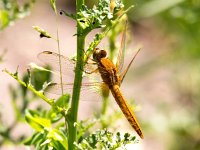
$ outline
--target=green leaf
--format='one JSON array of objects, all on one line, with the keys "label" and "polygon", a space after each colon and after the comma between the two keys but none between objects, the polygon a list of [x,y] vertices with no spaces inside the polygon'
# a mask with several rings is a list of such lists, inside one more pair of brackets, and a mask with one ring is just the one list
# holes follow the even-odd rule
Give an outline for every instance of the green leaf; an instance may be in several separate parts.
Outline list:
[{"label": "green leaf", "polygon": [[47,128],[42,131],[38,132],[37,132],[30,138],[23,143],[26,145],[34,145],[35,147],[35,149],[43,150],[49,149],[66,150],[68,149],[68,145],[67,134],[63,132],[62,133],[62,129],[57,129]]},{"label": "green leaf", "polygon": [[[33,69],[31,68],[31,84],[34,86],[35,89],[39,91],[39,90],[43,90],[44,86],[44,83],[46,83],[50,82],[52,75],[51,70],[50,72],[50,68],[49,66],[45,66],[45,68],[40,67],[38,66],[34,66],[34,67],[38,67]],[[32,62],[31,66],[32,67],[33,67],[33,64]]]},{"label": "green leaf", "polygon": [[25,119],[30,126],[34,129],[39,132],[40,131],[41,131],[45,128],[49,128],[51,127],[51,123],[50,120],[45,118],[39,117],[37,113],[33,111],[29,110],[27,110],[25,115]]},{"label": "green leaf", "polygon": [[51,130],[50,130],[47,136],[47,138],[51,140],[50,144],[57,149],[67,149],[67,145],[68,141],[67,139],[67,135],[63,134],[64,133],[57,129],[53,129]]},{"label": "green leaf", "polygon": [[[60,142],[56,141],[52,141],[51,144],[55,149],[60,150],[67,150],[68,149],[67,146],[65,148]],[[66,143],[65,143],[66,145],[68,144]]]},{"label": "green leaf", "polygon": [[51,6],[56,14],[57,14],[56,1],[57,0],[50,0],[50,2]]},{"label": "green leaf", "polygon": [[9,23],[9,16],[8,11],[4,10],[0,10],[0,29],[2,29],[8,25]]},{"label": "green leaf", "polygon": [[43,146],[50,143],[52,141],[49,139],[46,140],[40,145]]},{"label": "green leaf", "polygon": [[69,94],[65,94],[63,95],[56,101],[56,105],[62,108],[66,108],[67,110],[70,98],[70,95]]},{"label": "green leaf", "polygon": [[64,117],[63,116],[60,112],[55,111],[57,110],[52,109],[49,111],[48,118],[50,119],[52,123],[56,123],[57,122]]},{"label": "green leaf", "polygon": [[40,33],[40,37],[43,38],[44,37],[48,38],[52,38],[52,36],[46,31],[38,26],[33,26],[34,29]]},{"label": "green leaf", "polygon": [[38,141],[39,141],[43,138],[43,134],[39,132],[38,132],[34,134],[33,134],[31,138],[27,139],[24,143],[26,145],[33,145],[38,143]]}]

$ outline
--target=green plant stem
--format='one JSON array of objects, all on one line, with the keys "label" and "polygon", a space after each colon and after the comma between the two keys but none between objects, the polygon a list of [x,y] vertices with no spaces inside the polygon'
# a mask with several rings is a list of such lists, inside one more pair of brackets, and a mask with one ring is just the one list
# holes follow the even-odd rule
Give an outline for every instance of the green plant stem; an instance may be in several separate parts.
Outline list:
[{"label": "green plant stem", "polygon": [[69,141],[68,146],[69,144],[69,149],[72,150],[74,149],[74,145],[73,144],[76,139],[76,126],[73,125],[77,122],[78,113],[78,109],[79,103],[80,93],[82,78],[82,73],[83,73],[81,68],[83,68],[83,63],[84,53],[83,53],[85,41],[85,37],[80,36],[80,37],[77,38],[77,61],[75,71],[75,77],[73,90],[71,106],[70,119],[70,121],[68,121],[69,135]]},{"label": "green plant stem", "polygon": [[12,73],[5,69],[2,71],[10,75],[11,76],[16,80],[22,85],[27,88],[35,94],[46,102],[50,105],[57,111],[61,113],[63,112],[63,109],[59,107],[55,104],[53,99],[50,99],[46,97],[43,93],[44,92],[38,91],[30,84],[28,84],[22,81],[18,76],[18,75]]},{"label": "green plant stem", "polygon": [[[84,53],[85,41],[85,37],[86,35],[79,34],[82,30],[81,26],[80,26],[77,21],[77,58],[75,72],[75,76],[73,89],[71,107],[71,112],[70,110],[68,121],[67,119],[68,125],[68,132],[69,130],[68,137],[68,149],[70,150],[74,150],[75,148],[74,142],[76,141],[77,128],[75,125],[76,121],[77,123],[78,111],[80,94],[82,79],[83,70],[84,60]],[[76,0],[76,12],[80,11],[83,4],[84,4],[84,0]]]}]

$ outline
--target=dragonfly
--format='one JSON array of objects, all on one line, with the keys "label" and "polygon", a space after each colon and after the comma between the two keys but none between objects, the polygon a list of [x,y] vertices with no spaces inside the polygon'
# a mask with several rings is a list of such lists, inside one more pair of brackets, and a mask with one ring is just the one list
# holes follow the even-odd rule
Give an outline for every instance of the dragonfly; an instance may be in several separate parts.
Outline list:
[{"label": "dragonfly", "polygon": [[101,50],[97,48],[96,48],[93,54],[93,60],[97,63],[98,69],[99,72],[104,83],[105,84],[107,85],[112,94],[114,98],[124,115],[126,117],[130,124],[135,130],[139,136],[143,139],[144,137],[140,126],[133,112],[125,99],[120,88],[120,86],[128,70],[134,59],[134,57],[131,61],[127,67],[122,74],[119,75],[118,73],[119,69],[117,65],[114,65],[114,64],[110,59],[106,58],[107,54],[108,53],[104,50]]},{"label": "dragonfly", "polygon": [[[126,118],[130,124],[139,136],[143,139],[144,137],[140,126],[133,111],[131,109],[122,93],[120,87],[124,78],[137,54],[139,53],[140,49],[139,49],[131,60],[127,67],[122,71],[124,58],[125,40],[125,32],[123,32],[120,49],[119,50],[116,64],[115,64],[107,57],[107,53],[106,50],[100,50],[99,48],[95,48],[91,58],[94,63],[85,65],[85,73],[88,74],[99,73],[103,82],[102,83],[112,94],[119,107]],[[72,68],[71,69],[74,67],[75,61],[64,56],[50,51],[44,51],[39,54],[38,57],[41,60],[47,62],[51,59],[52,64],[54,65],[58,63],[58,57],[63,62],[65,63],[61,66]],[[82,83],[82,87],[97,85],[96,83]],[[61,85],[64,87],[69,88],[69,86],[73,86],[74,85],[70,83],[66,84]],[[56,87],[57,86],[56,90],[60,84],[56,83],[58,84],[50,84],[51,88],[55,86]],[[95,70],[94,67],[89,66],[94,65],[96,66]],[[55,60],[57,60],[57,63],[55,63]]]}]

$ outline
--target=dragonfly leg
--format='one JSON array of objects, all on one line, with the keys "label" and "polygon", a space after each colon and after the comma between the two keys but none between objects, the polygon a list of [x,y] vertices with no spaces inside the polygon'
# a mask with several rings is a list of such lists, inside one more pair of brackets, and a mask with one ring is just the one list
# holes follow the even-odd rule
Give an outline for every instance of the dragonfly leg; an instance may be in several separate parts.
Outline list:
[{"label": "dragonfly leg", "polygon": [[[87,71],[87,70],[80,67],[80,70],[86,73],[87,74],[97,73],[98,72],[98,68],[92,70],[90,69],[92,71]],[[96,65],[96,63],[88,63],[86,64]]]},{"label": "dragonfly leg", "polygon": [[83,71],[88,74],[97,73],[98,72],[98,68],[90,72],[88,71]]}]

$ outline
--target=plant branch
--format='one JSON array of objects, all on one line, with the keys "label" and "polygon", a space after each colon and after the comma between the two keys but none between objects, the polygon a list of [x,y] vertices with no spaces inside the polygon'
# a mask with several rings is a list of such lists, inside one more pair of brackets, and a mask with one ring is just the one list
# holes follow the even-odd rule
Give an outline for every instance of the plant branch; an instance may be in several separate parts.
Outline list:
[{"label": "plant branch", "polygon": [[6,73],[9,75],[19,82],[21,85],[27,88],[35,94],[46,102],[58,111],[58,112],[63,113],[63,109],[57,106],[56,105],[54,102],[54,100],[52,99],[47,98],[43,93],[44,92],[38,91],[30,84],[26,83],[19,78],[16,72],[15,74],[14,74],[5,69],[2,71]]},{"label": "plant branch", "polygon": [[[77,128],[75,125],[76,121],[77,123],[78,111],[80,94],[82,79],[82,73],[84,62],[84,57],[85,39],[86,35],[84,34],[78,34],[77,37],[77,58],[75,72],[75,76],[73,90],[72,96],[71,109],[68,115],[69,115],[67,119],[68,125],[68,132],[69,130],[68,139],[68,149],[70,150],[74,150],[75,148],[74,142],[76,141]],[[76,13],[78,13],[81,9],[82,5],[84,4],[84,0],[76,0]],[[81,33],[82,32],[82,28],[77,21],[77,33]]]}]

